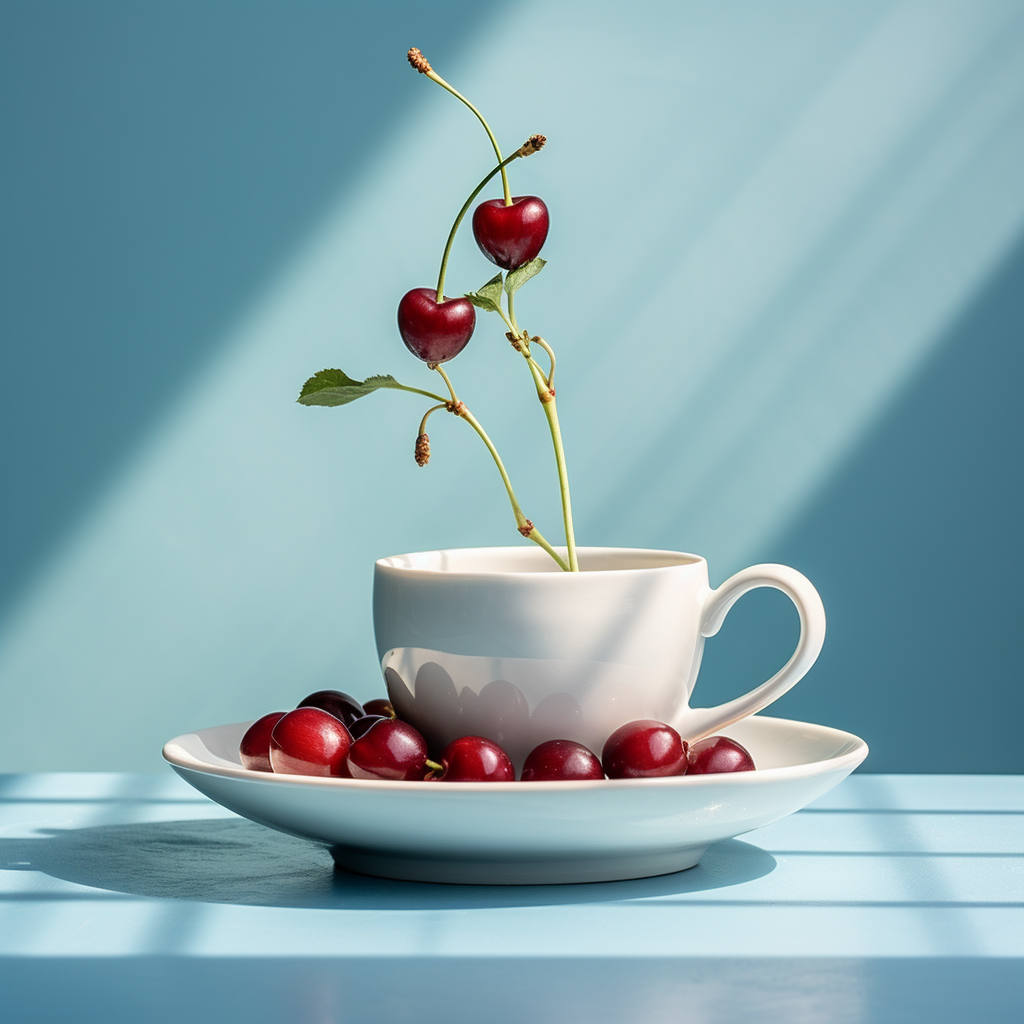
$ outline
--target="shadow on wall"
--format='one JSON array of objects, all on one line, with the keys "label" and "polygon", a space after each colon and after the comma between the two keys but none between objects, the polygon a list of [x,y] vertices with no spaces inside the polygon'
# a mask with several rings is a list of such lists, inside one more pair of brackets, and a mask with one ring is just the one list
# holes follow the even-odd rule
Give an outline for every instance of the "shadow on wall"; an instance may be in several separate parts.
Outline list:
[{"label": "shadow on wall", "polygon": [[[557,273],[532,286],[529,317],[557,339],[579,538],[586,543],[695,548],[710,556],[716,583],[745,560],[790,562],[819,585],[832,623],[821,663],[777,711],[859,731],[874,747],[868,770],[1009,770],[1019,690],[1002,693],[1018,661],[1009,566],[1020,549],[1013,509],[1021,429],[1011,401],[1022,322],[1019,252],[936,350],[933,346],[1024,221],[1020,197],[1022,15],[1003,0],[955,4],[754,5],[709,16],[707,4],[590,5],[520,0],[496,32],[486,24],[513,4],[464,3],[97,3],[0,6],[0,97],[5,127],[4,321],[12,336],[0,376],[1,502],[0,687],[5,715],[19,722],[0,758],[12,768],[159,768],[159,745],[176,732],[257,714],[330,684],[369,696],[379,684],[368,610],[372,559],[396,551],[517,540],[486,455],[468,431],[445,431],[426,477],[409,456],[416,413],[382,395],[337,416],[294,406],[295,387],[316,367],[341,364],[354,373],[410,370],[393,324],[393,299],[430,266],[465,186],[431,155],[490,160],[469,114],[410,72],[400,55],[414,41],[490,112],[508,87],[494,69],[525,58],[544,73],[521,75],[498,131],[516,140],[541,127],[557,142],[521,178],[561,212],[547,249]],[[696,701],[710,705],[768,676],[788,655],[795,632],[785,597],[752,593],[710,644]],[[496,440],[516,426],[520,411],[481,343],[459,358],[459,390],[479,397]],[[660,368],[645,381],[645,417],[605,394],[619,358],[612,336]],[[610,250],[622,252],[621,280],[583,315],[566,297],[593,294]],[[529,479],[543,427],[535,415],[529,444],[504,448],[513,479]],[[463,237],[451,280],[479,283],[483,259]],[[538,523],[558,520],[551,473],[528,506]],[[612,124],[638,141],[582,168]],[[447,497],[473,485],[474,514],[452,516]],[[594,196],[618,195],[615,217],[593,218]],[[42,693],[56,695],[64,710],[59,743]],[[609,77],[593,54],[615,52],[620,74]],[[885,409],[858,455],[845,453]]]},{"label": "shadow on wall", "polygon": [[[827,486],[780,539],[765,548],[765,559],[792,564],[808,574],[822,593],[829,616],[829,636],[819,662],[807,679],[768,712],[828,724],[862,734],[873,750],[862,771],[1022,772],[1024,761],[1018,724],[1024,714],[1024,696],[1016,640],[1024,608],[1018,577],[1022,558],[1021,528],[1024,409],[1018,391],[1024,375],[1024,243],[1020,241],[987,286],[954,325],[930,361]],[[760,592],[744,599],[727,621],[720,640],[708,643],[698,702],[712,704],[772,671],[787,655],[796,634],[795,615],[783,595]],[[919,725],[923,708],[928,708],[926,729]]]},{"label": "shadow on wall", "polygon": [[264,287],[340,194],[351,187],[401,107],[425,94],[400,57],[413,40],[443,61],[496,5],[486,0],[441,0],[435,3],[393,2],[386,5],[304,2],[299,8],[279,3],[151,5],[103,0],[97,3],[6,4],[0,15],[0,116],[4,125],[5,155],[1,180],[5,203],[2,270],[5,339],[0,390],[0,480],[7,498],[0,508],[0,612],[9,606],[38,565],[108,485],[116,469],[223,339],[232,320]]}]

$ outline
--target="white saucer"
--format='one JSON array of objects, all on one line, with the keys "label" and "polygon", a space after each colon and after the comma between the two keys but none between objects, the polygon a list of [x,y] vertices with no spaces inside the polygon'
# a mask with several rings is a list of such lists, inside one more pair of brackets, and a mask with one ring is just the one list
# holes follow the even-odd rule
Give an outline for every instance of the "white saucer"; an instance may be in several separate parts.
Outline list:
[{"label": "white saucer", "polygon": [[265,826],[328,845],[338,865],[361,873],[408,880],[473,884],[536,884],[608,881],[664,874],[695,866],[709,845],[745,833],[791,814],[839,783],[863,761],[869,748],[861,738],[832,728],[757,715],[728,727],[727,734],[748,748],[759,768],[755,772],[655,779],[533,783],[436,783],[365,781],[262,773],[241,768],[237,746],[250,722],[209,728],[168,741],[162,755],[187,782],[222,806]]}]

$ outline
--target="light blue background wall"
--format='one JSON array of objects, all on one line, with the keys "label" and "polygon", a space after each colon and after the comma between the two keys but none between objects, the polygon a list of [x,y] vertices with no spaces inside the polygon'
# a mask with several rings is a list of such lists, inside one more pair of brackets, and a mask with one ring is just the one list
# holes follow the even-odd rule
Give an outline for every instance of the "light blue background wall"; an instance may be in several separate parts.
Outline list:
[{"label": "light blue background wall", "polygon": [[[368,613],[373,559],[426,547],[515,542],[503,496],[482,449],[455,421],[434,423],[432,464],[422,471],[410,459],[420,404],[386,393],[342,410],[307,410],[293,403],[299,383],[322,365],[430,384],[396,336],[393,308],[406,288],[431,282],[453,212],[490,163],[484,138],[465,110],[403,63],[413,43],[484,109],[508,149],[536,130],[551,138],[546,152],[515,168],[514,190],[542,194],[553,211],[547,270],[521,294],[521,322],[559,347],[559,393],[581,542],[698,550],[709,558],[714,584],[750,561],[788,561],[819,585],[831,622],[824,654],[810,676],[777,705],[778,713],[849,728],[870,741],[870,771],[1021,771],[1020,542],[1024,262],[1024,6],[1011,0],[960,2],[589,3],[510,0],[494,3],[4,3],[0,8],[0,101],[3,112],[0,652],[1,768],[158,769],[161,742],[192,727],[255,716],[331,684],[367,697],[379,689]],[[497,326],[482,320],[472,345],[451,367],[458,386],[501,446],[531,519],[555,535],[558,506],[541,417]],[[708,649],[699,692],[711,702],[750,687],[784,661],[796,631],[793,612],[778,594],[745,597]],[[456,292],[491,276],[468,236],[460,238],[448,281]]]}]

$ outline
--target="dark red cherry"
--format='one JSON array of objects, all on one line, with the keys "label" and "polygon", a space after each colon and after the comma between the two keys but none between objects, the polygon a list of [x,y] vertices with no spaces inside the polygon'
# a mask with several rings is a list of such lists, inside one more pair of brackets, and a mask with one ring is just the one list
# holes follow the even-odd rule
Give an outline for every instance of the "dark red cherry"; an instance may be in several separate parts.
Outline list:
[{"label": "dark red cherry", "polygon": [[599,760],[587,747],[573,741],[557,739],[540,743],[526,758],[520,778],[524,781],[585,780],[599,780],[605,777]]},{"label": "dark red cherry", "polygon": [[396,713],[391,701],[383,698],[376,698],[364,703],[363,708],[366,715],[370,715],[379,716],[387,718],[396,718]]},{"label": "dark red cherry", "polygon": [[466,781],[499,782],[515,780],[514,768],[505,751],[498,745],[482,737],[476,736],[465,736],[452,741],[441,756],[442,772],[432,777],[439,781],[455,782]]},{"label": "dark red cherry", "polygon": [[270,753],[270,739],[272,730],[278,721],[284,716],[285,712],[273,712],[262,717],[252,724],[242,738],[239,749],[240,759],[243,767],[252,770],[271,772]]},{"label": "dark red cherry", "polygon": [[378,715],[368,715],[356,719],[347,726],[353,739],[356,739],[363,735],[376,724],[381,721],[390,720]]},{"label": "dark red cherry", "polygon": [[546,239],[549,228],[549,217],[546,205],[540,198],[533,196],[514,197],[512,205],[506,207],[503,199],[486,200],[477,207],[473,216],[473,231],[479,248],[492,263],[506,270],[512,270],[535,258],[539,253]]},{"label": "dark red cherry", "polygon": [[740,744],[724,736],[711,736],[694,743],[689,749],[689,774],[725,773],[756,770],[753,759],[747,750]]},{"label": "dark red cherry", "polygon": [[351,745],[351,738],[344,724],[333,715],[318,707],[301,707],[284,715],[273,728],[270,747],[270,761],[274,773],[325,776],[349,777],[346,759]]},{"label": "dark red cherry", "polygon": [[348,764],[352,777],[357,779],[416,780],[423,778],[427,759],[427,744],[418,731],[407,723],[392,719],[381,719],[371,725],[369,729],[354,741],[348,753]]},{"label": "dark red cherry", "polygon": [[604,746],[602,756],[603,767],[609,778],[643,778],[682,775],[688,771],[687,744],[674,729],[664,723],[654,720],[637,720],[620,727],[609,737]]},{"label": "dark red cherry", "polygon": [[398,308],[398,327],[405,345],[414,355],[428,363],[443,363],[457,356],[469,341],[474,331],[476,315],[472,302],[463,298],[454,299],[446,297],[440,304],[436,300],[437,291],[432,288],[415,288],[404,294]]},{"label": "dark red cherry", "polygon": [[322,709],[342,721],[346,726],[356,719],[364,716],[365,712],[363,706],[352,696],[344,692],[336,690],[322,690],[311,694],[302,700],[296,707],[314,707]]}]

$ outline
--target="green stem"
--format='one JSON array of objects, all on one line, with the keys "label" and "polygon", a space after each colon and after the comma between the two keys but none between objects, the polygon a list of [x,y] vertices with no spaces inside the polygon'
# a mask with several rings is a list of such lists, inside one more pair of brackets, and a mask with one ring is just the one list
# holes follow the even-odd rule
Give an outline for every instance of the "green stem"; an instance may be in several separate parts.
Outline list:
[{"label": "green stem", "polygon": [[554,392],[549,386],[541,368],[532,357],[527,356],[527,362],[536,385],[539,397],[547,419],[553,443],[560,488],[565,533],[570,572],[579,572],[574,535],[568,478]]},{"label": "green stem", "polygon": [[461,208],[450,231],[444,250],[440,268],[436,293],[436,301],[440,304],[443,300],[443,289],[447,265],[454,239],[464,217],[473,202],[489,181],[500,171],[504,174],[504,168],[513,161],[523,155],[521,149],[494,167],[472,192]]},{"label": "green stem", "polygon": [[[519,532],[535,542],[549,554],[563,570],[568,571],[569,567],[541,533],[523,513],[517,499],[509,477],[495,446],[479,422],[458,398],[451,380],[439,364],[431,364],[433,368],[443,377],[451,396],[450,402],[444,402],[444,406],[456,415],[466,420],[480,436],[495,462],[507,492]],[[424,433],[422,423],[420,433]]]},{"label": "green stem", "polygon": [[500,307],[500,304],[497,311],[510,331],[518,340],[522,341],[522,334],[514,324]]},{"label": "green stem", "polygon": [[530,342],[535,342],[542,347],[548,355],[550,360],[550,369],[546,379],[549,390],[552,386],[553,376],[555,369],[555,355],[553,350],[544,339],[538,336],[533,336]]},{"label": "green stem", "polygon": [[501,170],[505,206],[511,206],[512,202],[505,164],[499,147],[495,137],[489,125],[481,113],[471,102],[431,69],[424,73],[432,80],[448,91],[470,109],[478,119],[484,128],[490,140]]},{"label": "green stem", "polygon": [[[440,364],[430,364],[433,369],[440,374],[448,388],[451,398],[451,403],[457,406],[459,404],[459,400],[457,396],[452,383]],[[445,401],[443,398],[441,401]]]},{"label": "green stem", "polygon": [[571,569],[541,533],[524,514],[518,502],[509,477],[496,448],[484,429],[463,403],[456,403],[455,414],[466,420],[478,434],[492,456],[504,483],[512,507],[518,530],[546,551],[564,571]]},{"label": "green stem", "polygon": [[420,395],[432,399],[437,402],[447,403],[447,399],[432,392],[400,384],[396,382],[391,387]]},{"label": "green stem", "polygon": [[[513,295],[508,294],[509,313],[507,317],[499,304],[498,312],[520,344],[520,349],[526,360],[534,379],[538,394],[547,419],[552,438],[560,489],[567,549],[570,571],[579,571],[575,544],[570,495],[565,459],[553,388],[551,384],[555,363],[554,350],[542,339],[529,337],[519,329],[515,319]],[[546,377],[530,353],[530,344],[535,339],[548,354],[551,360],[550,374]]]},{"label": "green stem", "polygon": [[563,571],[571,571],[570,567],[551,544],[545,538],[535,526],[530,531],[526,536],[550,555],[550,556]]},{"label": "green stem", "polygon": [[521,332],[516,319],[514,309],[514,293],[507,293],[508,316],[514,333],[518,336],[520,336],[522,332]]},{"label": "green stem", "polygon": [[443,400],[440,404],[433,406],[427,410],[421,420],[418,433],[421,435],[425,433],[427,422],[432,413],[441,409],[446,409],[449,403]]}]

